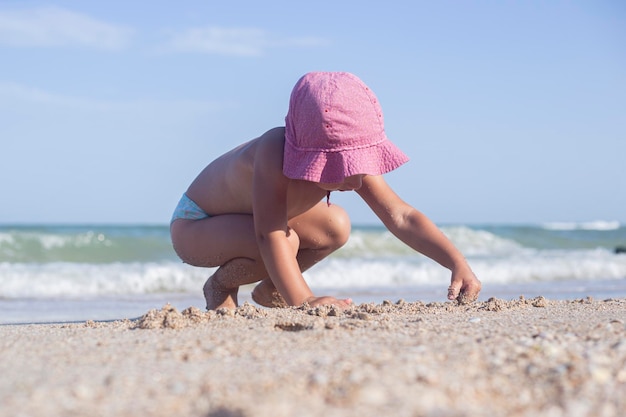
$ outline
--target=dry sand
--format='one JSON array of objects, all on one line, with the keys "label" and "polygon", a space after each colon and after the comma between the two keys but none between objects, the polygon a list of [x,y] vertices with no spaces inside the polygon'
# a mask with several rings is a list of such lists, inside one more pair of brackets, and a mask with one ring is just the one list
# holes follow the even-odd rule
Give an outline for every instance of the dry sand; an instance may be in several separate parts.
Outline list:
[{"label": "dry sand", "polygon": [[204,312],[191,308],[181,313],[169,306],[152,311],[135,321],[0,326],[0,416],[199,416],[212,417],[243,416],[592,416],[626,416],[626,299],[549,301],[541,297],[530,300],[492,300],[466,305],[451,303],[404,303],[363,304],[343,312],[328,308],[260,309],[247,304],[234,311]]}]

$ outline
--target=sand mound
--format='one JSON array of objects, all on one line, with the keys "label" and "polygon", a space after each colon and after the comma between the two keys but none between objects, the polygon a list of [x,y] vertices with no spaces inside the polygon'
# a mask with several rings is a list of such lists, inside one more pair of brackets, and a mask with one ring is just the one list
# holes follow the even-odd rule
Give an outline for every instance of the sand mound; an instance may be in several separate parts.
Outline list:
[{"label": "sand mound", "polygon": [[[415,302],[407,302],[401,299],[394,303],[385,300],[382,304],[365,303],[342,310],[332,305],[316,307],[305,306],[270,309],[256,306],[246,303],[235,309],[219,309],[215,311],[203,311],[193,306],[180,312],[168,303],[159,310],[155,309],[149,311],[137,320],[133,327],[139,329],[179,329],[203,324],[213,320],[234,319],[269,319],[275,322],[274,328],[291,331],[316,328],[320,326],[330,328],[346,323],[351,320],[369,321],[387,319],[397,316],[433,314],[454,311],[467,313],[483,311],[495,312],[525,308],[544,308],[557,301],[550,301],[541,296],[531,299],[520,298],[508,301],[491,297],[488,301],[465,304],[456,301],[424,303],[419,301]],[[311,320],[310,316],[326,319],[322,322]],[[572,302],[591,302],[588,300],[576,300]]]}]

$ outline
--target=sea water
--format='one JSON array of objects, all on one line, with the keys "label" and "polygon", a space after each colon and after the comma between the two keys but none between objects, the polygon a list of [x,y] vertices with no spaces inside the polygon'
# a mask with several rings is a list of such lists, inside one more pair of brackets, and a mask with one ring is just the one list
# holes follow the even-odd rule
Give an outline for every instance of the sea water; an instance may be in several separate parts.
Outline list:
[{"label": "sea water", "polygon": [[[181,262],[172,250],[168,226],[116,225],[0,225],[0,323],[52,322],[133,318],[169,302],[180,309],[192,306],[204,308],[201,286],[214,269],[192,267]],[[548,298],[609,298],[626,297],[626,255],[615,248],[626,247],[626,227],[615,220],[585,223],[556,223],[533,225],[440,225],[442,230],[464,254],[483,284],[482,300],[493,296],[506,299],[542,295]],[[305,273],[305,278],[316,294],[351,298],[357,303],[391,301],[445,301],[450,278],[448,270],[407,247],[381,226],[354,226],[348,243],[334,254]],[[240,290],[240,302],[250,301],[250,286]]]}]

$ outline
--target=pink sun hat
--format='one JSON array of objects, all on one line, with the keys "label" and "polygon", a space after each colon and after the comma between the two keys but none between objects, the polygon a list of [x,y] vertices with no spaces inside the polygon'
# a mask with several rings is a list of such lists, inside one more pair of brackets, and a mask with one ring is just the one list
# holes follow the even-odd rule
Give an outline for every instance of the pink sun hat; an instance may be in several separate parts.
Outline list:
[{"label": "pink sun hat", "polygon": [[339,183],[349,176],[360,174],[379,175],[392,171],[408,161],[408,157],[388,139],[385,133],[382,109],[374,93],[355,75],[345,72],[311,72],[304,75],[296,84],[291,93],[289,108],[286,118],[283,172],[288,178],[305,180],[320,183]]}]

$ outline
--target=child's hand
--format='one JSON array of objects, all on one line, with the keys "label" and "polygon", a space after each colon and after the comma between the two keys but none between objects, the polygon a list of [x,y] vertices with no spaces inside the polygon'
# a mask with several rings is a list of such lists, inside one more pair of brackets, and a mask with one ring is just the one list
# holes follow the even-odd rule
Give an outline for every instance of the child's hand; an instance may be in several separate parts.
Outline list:
[{"label": "child's hand", "polygon": [[448,299],[451,300],[457,299],[459,303],[464,304],[473,302],[478,298],[482,285],[480,281],[476,277],[469,267],[453,271],[451,280],[451,284],[448,289]]},{"label": "child's hand", "polygon": [[324,305],[333,305],[342,309],[348,308],[352,304],[352,300],[348,298],[349,299],[337,299],[333,297],[329,296],[323,296],[319,297],[311,297],[305,301],[310,305],[308,306],[314,307]]}]

